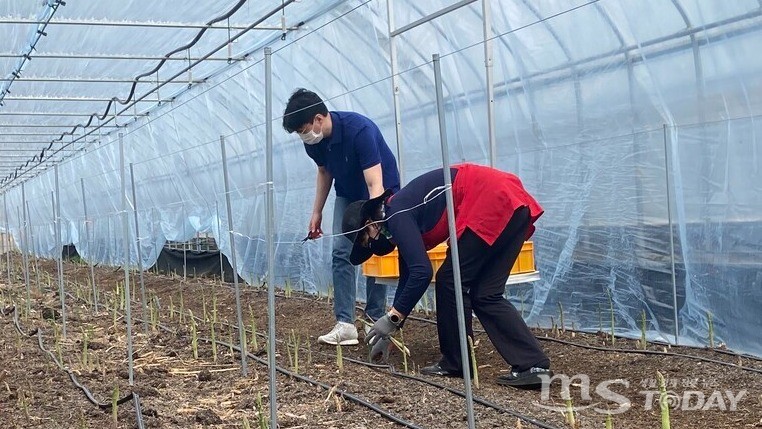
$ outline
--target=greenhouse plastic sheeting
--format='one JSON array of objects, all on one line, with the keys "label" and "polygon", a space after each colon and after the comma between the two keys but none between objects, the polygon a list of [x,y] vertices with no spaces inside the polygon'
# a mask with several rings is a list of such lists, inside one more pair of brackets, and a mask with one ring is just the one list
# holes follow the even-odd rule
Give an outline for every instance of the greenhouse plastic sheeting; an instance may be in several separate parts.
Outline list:
[{"label": "greenhouse plastic sheeting", "polygon": [[[560,1],[494,0],[489,3],[495,121],[495,159],[490,159],[482,1],[473,2],[395,36],[400,141],[397,137],[389,28],[400,29],[455,2],[395,0],[390,18],[386,1],[299,2],[285,8],[288,25],[304,24],[281,41],[279,32],[253,32],[236,42],[235,53],[251,52],[245,61],[202,63],[192,74],[205,82],[161,91],[170,101],[143,107],[150,116],[119,117],[120,129],[102,129],[58,166],[63,243],[73,243],[84,259],[106,264],[123,265],[122,215],[129,215],[130,265],[137,265],[136,248],[141,247],[144,268],[153,264],[166,240],[185,241],[202,231],[215,237],[226,256],[236,252],[240,276],[256,286],[266,274],[265,75],[262,47],[272,47],[276,279],[300,283],[308,292],[326,291],[330,284],[330,239],[303,243],[313,199],[315,168],[297,137],[282,132],[281,117],[289,93],[301,85],[319,92],[331,109],[359,111],[375,120],[401,163],[404,182],[442,165],[431,54],[441,54],[446,125],[451,160],[489,164],[517,174],[546,210],[533,239],[541,281],[509,287],[508,295],[531,325],[549,326],[562,307],[568,328],[592,331],[607,329],[612,312],[618,335],[639,336],[641,315],[645,311],[649,339],[675,342],[675,315],[681,344],[707,345],[709,315],[713,316],[715,339],[732,349],[762,356],[762,257],[762,160],[761,156],[762,58],[757,52],[762,38],[762,11],[757,1]],[[52,207],[56,171],[52,167],[24,183],[29,228],[23,228],[24,211],[20,179],[3,188],[10,232],[29,252],[48,257],[57,256]],[[66,51],[86,31],[99,33],[98,53],[162,54],[194,34],[183,29],[162,40],[148,35],[126,44],[120,27],[87,28],[62,26],[41,41],[39,50]],[[36,60],[27,68],[41,74],[88,72],[98,76],[129,79],[153,65],[103,66],[103,62]],[[98,9],[125,20],[139,20],[138,7],[150,4],[154,13],[187,21],[209,19],[216,11],[177,3],[169,10],[160,2],[99,3]],[[132,165],[137,194],[127,213],[121,211],[118,133],[123,133],[126,163]],[[227,218],[219,136],[224,136],[231,187],[232,220]],[[231,23],[246,24],[279,2],[248,2],[247,20],[232,16]],[[228,36],[212,32],[191,54],[200,56]],[[7,2],[1,13],[40,13],[21,0]],[[67,18],[89,17],[87,7],[72,5],[58,11]],[[37,86],[38,93],[61,95],[63,86],[49,83]],[[18,50],[24,41],[3,35],[3,50]],[[55,107],[27,101],[19,110],[38,111]],[[324,213],[324,230],[332,224],[332,195]],[[132,204],[137,206],[140,236],[133,231]],[[0,70],[11,68],[10,60],[2,60]],[[89,215],[84,216],[83,187]],[[279,26],[279,14],[267,22]]]}]

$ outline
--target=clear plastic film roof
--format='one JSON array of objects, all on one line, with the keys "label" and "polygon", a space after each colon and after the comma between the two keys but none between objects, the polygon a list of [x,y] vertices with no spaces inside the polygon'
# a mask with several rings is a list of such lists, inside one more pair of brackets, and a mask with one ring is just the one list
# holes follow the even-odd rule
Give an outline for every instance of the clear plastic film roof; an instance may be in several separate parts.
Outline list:
[{"label": "clear plastic film roof", "polygon": [[[549,326],[562,306],[568,329],[606,330],[612,310],[618,334],[639,336],[641,315],[645,311],[649,339],[697,345],[706,345],[711,313],[716,340],[735,350],[762,355],[762,257],[762,163],[761,159],[762,57],[757,53],[762,37],[762,9],[759,1],[705,2],[682,0],[531,1],[527,0],[447,1],[381,0],[304,2],[161,2],[149,1],[40,3],[17,0],[0,3],[0,95],[0,173],[4,203],[0,228],[9,230],[21,248],[50,258],[58,254],[53,215],[57,169],[63,244],[72,243],[86,260],[116,265],[124,263],[118,134],[123,134],[129,207],[130,262],[137,266],[137,245],[142,249],[142,267],[152,266],[166,240],[185,241],[201,231],[215,237],[226,256],[235,252],[241,277],[255,285],[266,275],[265,74],[263,47],[272,47],[272,67],[277,279],[298,282],[306,291],[326,291],[330,283],[330,239],[303,243],[314,195],[314,167],[298,138],[281,130],[282,112],[289,94],[299,86],[319,92],[331,110],[355,110],[375,120],[400,163],[404,182],[442,165],[431,54],[441,54],[447,132],[451,160],[490,164],[519,175],[546,210],[533,239],[540,281],[510,287],[507,294],[531,325]],[[132,102],[107,104],[113,96],[126,101],[135,77],[153,69],[164,55],[192,41],[207,22],[237,7],[235,13],[208,28],[193,46],[175,54],[155,73],[139,79]],[[226,149],[233,218],[228,219],[222,170],[221,135]],[[324,231],[332,225],[332,195],[324,212]]]}]

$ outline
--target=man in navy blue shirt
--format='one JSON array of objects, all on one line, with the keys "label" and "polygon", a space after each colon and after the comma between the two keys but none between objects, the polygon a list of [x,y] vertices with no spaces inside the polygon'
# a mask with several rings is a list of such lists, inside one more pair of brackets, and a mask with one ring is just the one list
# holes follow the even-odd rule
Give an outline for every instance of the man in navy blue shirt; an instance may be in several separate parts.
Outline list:
[{"label": "man in navy blue shirt", "polygon": [[[355,112],[329,111],[319,96],[313,92],[305,89],[298,89],[290,96],[284,113],[283,126],[288,133],[297,132],[304,143],[305,150],[318,167],[316,185],[316,193],[307,237],[314,239],[321,236],[322,212],[333,182],[336,192],[333,221],[333,233],[340,233],[344,211],[350,203],[380,196],[386,189],[399,190],[400,182],[396,160],[376,124],[366,117]],[[348,261],[353,243],[345,236],[336,236],[333,241],[332,264],[334,291],[334,311],[337,323],[330,332],[318,338],[320,343],[348,345],[358,344],[358,334],[354,325],[356,294],[356,268]],[[386,309],[387,286],[375,285],[375,278],[367,278],[365,315],[374,321],[383,316]]]}]

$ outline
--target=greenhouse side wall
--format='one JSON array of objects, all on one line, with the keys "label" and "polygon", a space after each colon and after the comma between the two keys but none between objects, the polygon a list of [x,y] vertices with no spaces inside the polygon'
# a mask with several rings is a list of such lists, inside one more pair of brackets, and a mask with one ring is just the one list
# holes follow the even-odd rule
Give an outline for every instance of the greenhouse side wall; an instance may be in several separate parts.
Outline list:
[{"label": "greenhouse side wall", "polygon": [[[396,36],[398,59],[402,173],[406,181],[441,165],[431,54],[442,53],[446,124],[452,161],[488,164],[516,173],[545,208],[533,238],[541,281],[509,287],[507,294],[531,325],[548,327],[563,307],[567,327],[588,331],[603,330],[612,312],[618,334],[639,337],[641,314],[645,310],[649,339],[676,342],[699,346],[707,345],[708,314],[712,314],[716,339],[732,349],[762,356],[760,332],[762,213],[759,130],[762,98],[750,96],[762,89],[762,58],[757,53],[760,19],[717,24],[749,12],[737,4],[714,4],[688,11],[693,28],[705,28],[694,44],[678,11],[655,14],[651,3],[587,5],[545,1],[531,9],[494,1],[492,5],[497,159],[490,159],[481,6],[474,3]],[[292,40],[260,40],[248,61],[227,65],[204,82],[119,130],[137,186],[127,214],[121,211],[118,135],[108,133],[94,149],[59,166],[62,244],[73,244],[84,259],[103,264],[123,265],[122,223],[128,215],[131,266],[137,266],[137,245],[141,248],[143,268],[153,265],[166,241],[186,241],[199,232],[212,235],[225,255],[237,255],[239,274],[251,285],[260,285],[266,274],[264,74],[261,47],[273,46],[274,141],[277,283],[289,281],[308,292],[326,292],[330,286],[331,240],[302,243],[314,194],[314,166],[297,137],[284,133],[280,121],[286,98],[298,86],[316,90],[333,110],[356,110],[374,119],[395,153],[398,147],[385,2],[345,2],[318,16]],[[25,185],[25,200],[18,185],[8,191],[8,220],[15,239],[29,232],[29,252],[55,258],[61,251],[55,240],[52,195],[56,180],[51,168]],[[395,20],[398,28],[432,12],[415,2],[397,2]],[[224,189],[221,144],[226,148],[231,190]],[[327,233],[333,220],[331,195],[322,222]],[[743,69],[735,68],[733,58],[745,58]],[[232,218],[228,218],[226,196],[230,198]],[[134,231],[135,208],[140,234]]]}]

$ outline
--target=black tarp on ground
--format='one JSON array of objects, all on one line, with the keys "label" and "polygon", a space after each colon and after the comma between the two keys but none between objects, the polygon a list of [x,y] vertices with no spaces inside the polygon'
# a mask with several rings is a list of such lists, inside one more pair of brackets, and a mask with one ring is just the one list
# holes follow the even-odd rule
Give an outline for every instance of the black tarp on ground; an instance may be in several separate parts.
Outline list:
[{"label": "black tarp on ground", "polygon": [[[184,260],[187,264],[187,269],[186,274],[190,277],[196,276],[201,277],[215,277],[219,278],[221,275],[221,264],[219,251],[187,251],[184,259],[183,250],[176,250],[163,248],[155,265],[151,267],[148,271],[157,271],[164,274],[174,273],[182,276]],[[64,261],[72,261],[76,262],[81,260],[77,250],[75,246],[71,244],[63,245],[62,256]],[[226,256],[222,254],[222,270],[224,270],[224,281],[232,283],[233,279],[232,273],[233,269]],[[239,275],[239,281],[243,281]]]},{"label": "black tarp on ground", "polygon": [[76,248],[73,244],[67,244],[63,246],[62,253],[62,257],[64,261],[77,261],[81,260],[80,256]]},{"label": "black tarp on ground", "polygon": [[[222,254],[222,271],[219,251],[186,251],[185,258],[182,250],[178,250],[163,248],[154,266],[148,270],[153,271],[157,270],[161,273],[166,274],[174,273],[181,276],[183,275],[183,264],[187,263],[186,273],[188,277],[198,276],[203,276],[220,277],[223,270],[224,272],[224,282],[233,282],[233,270],[226,256]],[[239,275],[239,281],[243,281]]]}]

